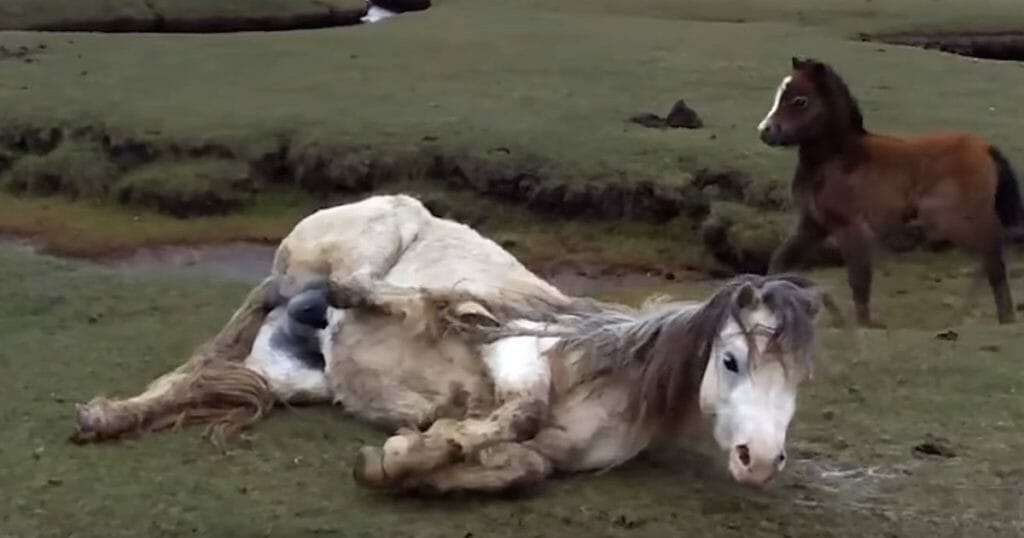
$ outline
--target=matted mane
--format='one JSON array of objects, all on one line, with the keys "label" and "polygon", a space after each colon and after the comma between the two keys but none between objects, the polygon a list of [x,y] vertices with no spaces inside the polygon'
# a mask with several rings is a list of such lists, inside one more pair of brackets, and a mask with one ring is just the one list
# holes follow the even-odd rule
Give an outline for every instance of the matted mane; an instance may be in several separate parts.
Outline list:
[{"label": "matted mane", "polygon": [[813,59],[806,59],[799,62],[797,69],[806,74],[822,97],[828,104],[832,114],[833,126],[850,129],[858,133],[866,133],[863,116],[858,102],[841,76],[829,64]]},{"label": "matted mane", "polygon": [[814,319],[822,301],[830,302],[811,280],[794,275],[743,275],[729,281],[703,302],[662,302],[644,307],[633,313],[611,312],[581,317],[572,334],[564,335],[551,352],[579,352],[580,356],[576,365],[578,375],[591,376],[619,373],[628,374],[634,381],[630,408],[645,421],[653,421],[668,426],[680,422],[696,402],[712,348],[727,320],[732,319],[746,332],[752,328],[743,327],[737,293],[742,286],[749,284],[759,291],[764,305],[774,313],[780,324],[770,344],[786,368],[810,369],[814,344]]}]

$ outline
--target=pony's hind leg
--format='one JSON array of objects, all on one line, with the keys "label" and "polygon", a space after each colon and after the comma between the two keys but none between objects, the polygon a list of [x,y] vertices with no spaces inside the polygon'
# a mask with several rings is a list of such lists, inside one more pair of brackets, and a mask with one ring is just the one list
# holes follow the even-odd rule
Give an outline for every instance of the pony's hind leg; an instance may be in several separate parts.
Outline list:
[{"label": "pony's hind leg", "polygon": [[71,438],[78,443],[115,438],[130,431],[142,429],[161,429],[183,418],[202,419],[219,424],[218,431],[227,432],[228,425],[244,424],[257,419],[265,413],[273,403],[273,397],[266,382],[259,374],[247,369],[241,364],[246,358],[268,312],[283,300],[280,294],[278,278],[271,276],[255,287],[216,336],[197,348],[190,359],[172,371],[157,378],[139,395],[122,399],[99,396],[83,405],[77,404],[77,427]]},{"label": "pony's hind leg", "polygon": [[1011,323],[1015,321],[1014,306],[1007,278],[1003,246],[1003,235],[995,212],[985,203],[976,201],[972,204],[964,201],[943,191],[921,201],[919,212],[927,226],[935,230],[954,244],[977,257],[991,289],[999,323]]},{"label": "pony's hind leg", "polygon": [[1002,245],[998,243],[991,247],[982,256],[982,264],[992,291],[997,313],[997,319],[1000,324],[1007,324],[1015,322],[1015,317],[1013,301],[1008,282]]}]

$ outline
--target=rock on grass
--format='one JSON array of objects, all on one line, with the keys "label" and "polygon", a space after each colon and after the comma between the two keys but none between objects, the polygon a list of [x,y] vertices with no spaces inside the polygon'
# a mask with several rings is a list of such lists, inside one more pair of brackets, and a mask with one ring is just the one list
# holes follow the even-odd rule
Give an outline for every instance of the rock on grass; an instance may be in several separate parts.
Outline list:
[{"label": "rock on grass", "polygon": [[147,165],[127,173],[115,186],[115,196],[119,203],[146,207],[178,217],[222,214],[245,205],[251,198],[254,188],[245,164],[238,161],[215,159],[202,159],[192,161],[164,162]]}]

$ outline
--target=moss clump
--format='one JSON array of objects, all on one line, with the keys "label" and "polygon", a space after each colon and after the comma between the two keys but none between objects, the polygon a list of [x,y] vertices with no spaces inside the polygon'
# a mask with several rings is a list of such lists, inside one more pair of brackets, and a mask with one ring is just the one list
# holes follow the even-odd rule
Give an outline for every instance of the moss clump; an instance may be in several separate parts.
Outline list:
[{"label": "moss clump", "polygon": [[788,219],[785,214],[758,210],[742,204],[733,202],[717,202],[712,205],[710,214],[700,226],[701,240],[717,262],[737,271],[763,273],[766,269],[772,253],[785,237]]},{"label": "moss clump", "polygon": [[202,159],[191,161],[158,162],[138,168],[124,175],[115,187],[115,196],[118,203],[141,206],[179,217],[222,214],[245,205],[250,201],[255,190],[246,165],[238,161],[219,159]]},{"label": "moss clump", "polygon": [[0,156],[0,159],[11,163],[9,169],[0,180],[0,184],[9,191],[18,194],[45,195],[63,194],[73,199],[85,199],[100,200],[105,198],[121,172],[111,163],[98,145],[85,141],[69,141],[58,146],[52,151],[43,155],[32,154],[16,159],[14,154]]}]

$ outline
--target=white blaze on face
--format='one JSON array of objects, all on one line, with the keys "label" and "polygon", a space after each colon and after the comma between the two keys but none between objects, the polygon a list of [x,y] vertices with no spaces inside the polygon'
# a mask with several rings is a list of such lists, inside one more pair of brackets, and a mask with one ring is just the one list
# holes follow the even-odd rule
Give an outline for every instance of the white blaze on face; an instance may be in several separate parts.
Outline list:
[{"label": "white blaze on face", "polygon": [[777,88],[774,99],[773,105],[766,115],[758,125],[757,128],[759,132],[764,131],[769,124],[772,117],[777,111],[780,105],[782,96],[790,83],[792,79],[792,76],[785,76]]},{"label": "white blaze on face", "polygon": [[[796,383],[789,377],[780,362],[770,359],[751,364],[752,354],[738,324],[730,320],[722,332],[723,338],[713,350],[701,385],[700,404],[702,412],[713,417],[714,436],[718,445],[729,453],[729,469],[734,479],[742,483],[762,486],[784,467],[786,433],[796,407]],[[744,322],[751,326],[757,324],[767,327],[776,327],[776,320],[766,308],[758,308],[750,313]],[[763,351],[768,337],[759,335],[754,338],[755,345]]]}]

